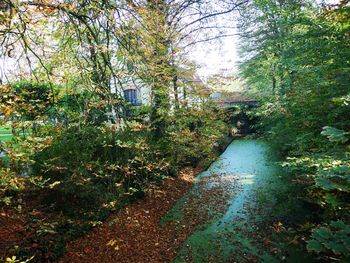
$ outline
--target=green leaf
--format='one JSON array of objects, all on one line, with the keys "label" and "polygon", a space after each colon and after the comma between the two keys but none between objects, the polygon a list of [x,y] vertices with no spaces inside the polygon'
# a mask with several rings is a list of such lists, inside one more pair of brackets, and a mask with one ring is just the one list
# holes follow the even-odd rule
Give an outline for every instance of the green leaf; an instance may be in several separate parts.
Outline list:
[{"label": "green leaf", "polygon": [[316,178],[315,181],[317,186],[325,190],[335,190],[339,188],[339,185],[332,182],[329,178],[321,177],[320,178]]},{"label": "green leaf", "polygon": [[310,251],[314,251],[318,253],[322,252],[324,248],[322,244],[316,240],[311,240],[307,242],[307,249]]},{"label": "green leaf", "polygon": [[324,239],[328,239],[332,237],[332,232],[329,228],[325,227],[321,227],[317,229],[318,230],[314,232],[314,236],[317,238]]},{"label": "green leaf", "polygon": [[347,142],[349,138],[348,139],[346,135],[348,134],[348,133],[342,130],[337,129],[333,127],[325,126],[324,128],[323,126],[323,131],[321,133],[322,135],[327,136],[328,139],[332,142],[339,142],[343,143]]},{"label": "green leaf", "polygon": [[307,249],[311,251],[315,251],[317,253],[323,253],[321,252],[327,253],[331,252],[336,255],[340,255],[349,256],[350,254],[350,226],[346,224],[342,221],[332,221],[327,227],[327,225],[317,228],[312,231],[311,240],[307,241]]},{"label": "green leaf", "polygon": [[324,176],[316,178],[315,179],[316,186],[317,186],[327,191],[336,190],[346,192],[350,191],[350,187],[349,183],[346,182],[346,177],[337,175],[332,175],[334,176],[324,177]]},{"label": "green leaf", "polygon": [[335,195],[331,193],[326,193],[328,194],[325,194],[324,198],[326,203],[330,204],[333,208],[337,207],[339,204],[339,203]]}]

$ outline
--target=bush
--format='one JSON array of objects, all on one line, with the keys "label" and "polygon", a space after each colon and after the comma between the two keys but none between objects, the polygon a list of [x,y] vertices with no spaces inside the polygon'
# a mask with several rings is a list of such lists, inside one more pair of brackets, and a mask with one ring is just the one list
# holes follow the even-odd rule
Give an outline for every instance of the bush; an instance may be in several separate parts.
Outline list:
[{"label": "bush", "polygon": [[55,204],[57,209],[69,212],[74,206],[83,209],[94,209],[117,199],[122,199],[126,195],[140,194],[150,182],[159,180],[162,176],[167,174],[168,165],[147,142],[142,132],[126,130],[117,134],[114,130],[108,127],[97,128],[92,126],[88,126],[80,129],[74,127],[68,129],[55,139],[51,146],[37,153],[34,158],[33,173],[41,176],[47,180],[48,195],[46,200]]},{"label": "bush", "polygon": [[215,109],[208,106],[204,109],[196,109],[198,108],[185,109],[177,113],[173,121],[173,125],[168,129],[168,133],[170,142],[170,152],[169,154],[175,166],[191,165],[208,158],[211,159],[215,158],[215,146],[219,140],[223,138],[228,133],[228,129],[220,116],[220,112],[215,111]]}]

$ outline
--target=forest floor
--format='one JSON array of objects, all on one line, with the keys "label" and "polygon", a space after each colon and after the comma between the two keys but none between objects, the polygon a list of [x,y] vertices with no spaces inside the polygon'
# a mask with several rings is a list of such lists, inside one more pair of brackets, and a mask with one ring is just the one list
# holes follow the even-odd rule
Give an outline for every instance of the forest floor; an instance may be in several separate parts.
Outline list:
[{"label": "forest floor", "polygon": [[59,261],[69,263],[82,262],[155,262],[170,262],[175,256],[177,251],[181,246],[191,231],[190,227],[187,226],[178,231],[173,222],[163,225],[160,224],[161,217],[173,206],[180,197],[193,186],[195,176],[202,169],[198,169],[187,168],[180,173],[178,177],[167,179],[161,186],[150,189],[144,198],[139,200],[133,204],[111,216],[108,221],[85,236],[68,244],[65,256]]}]

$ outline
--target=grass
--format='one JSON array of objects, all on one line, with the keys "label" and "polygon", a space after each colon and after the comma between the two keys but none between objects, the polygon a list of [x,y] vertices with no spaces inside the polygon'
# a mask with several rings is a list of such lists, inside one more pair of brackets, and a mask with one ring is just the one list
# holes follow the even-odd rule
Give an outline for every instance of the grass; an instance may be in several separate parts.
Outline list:
[{"label": "grass", "polygon": [[0,134],[11,134],[12,132],[11,127],[8,123],[7,125],[1,126],[0,129]]},{"label": "grass", "polygon": [[0,142],[10,142],[12,140],[13,136],[14,135],[7,135],[5,136],[0,136]]},{"label": "grass", "polygon": [[[11,141],[12,136],[13,137],[12,133],[12,129],[10,124],[6,124],[2,126],[0,126],[0,141],[5,142]],[[23,135],[23,133],[22,129],[17,129],[16,132],[19,136]],[[31,133],[31,129],[26,129],[24,133],[29,134]]]}]

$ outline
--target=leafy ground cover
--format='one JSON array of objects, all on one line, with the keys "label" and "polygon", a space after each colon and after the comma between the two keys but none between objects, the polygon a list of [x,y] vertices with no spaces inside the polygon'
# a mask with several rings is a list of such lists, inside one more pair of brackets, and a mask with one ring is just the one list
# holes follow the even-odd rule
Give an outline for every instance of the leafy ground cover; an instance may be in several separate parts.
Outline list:
[{"label": "leafy ground cover", "polygon": [[184,193],[193,186],[194,176],[197,172],[192,169],[185,169],[180,173],[179,177],[166,180],[160,187],[155,187],[149,190],[143,199],[113,215],[109,220],[86,236],[71,243],[68,246],[67,252],[61,262],[136,262],[159,262],[170,261],[175,256],[176,252],[186,237],[189,229],[181,227],[179,232],[175,225],[163,225],[159,224],[161,218],[175,203]]},{"label": "leafy ground cover", "polygon": [[[128,262],[132,259],[141,262],[146,259],[155,262],[163,262],[172,258],[194,225],[183,228],[178,232],[179,226],[177,222],[166,226],[159,225],[161,216],[165,214],[168,210],[193,184],[194,177],[203,168],[199,165],[197,169],[187,168],[180,172],[178,177],[167,179],[158,186],[154,184],[150,185],[144,192],[144,197],[109,217],[112,210],[107,207],[98,213],[85,214],[81,219],[47,211],[46,205],[42,203],[43,190],[26,194],[20,193],[17,197],[16,203],[9,199],[11,206],[2,208],[1,218],[3,223],[0,230],[4,235],[0,238],[0,243],[7,253],[22,255],[26,251],[35,251],[37,260],[41,261],[52,260],[61,255],[66,242],[70,240],[65,255],[60,261],[61,262],[108,262],[117,258],[119,262]],[[77,238],[90,229],[94,229],[81,238]],[[211,200],[222,200],[216,194]],[[225,140],[226,144],[231,140]],[[117,201],[122,202],[121,197]],[[127,204],[126,199],[123,204]]]}]

